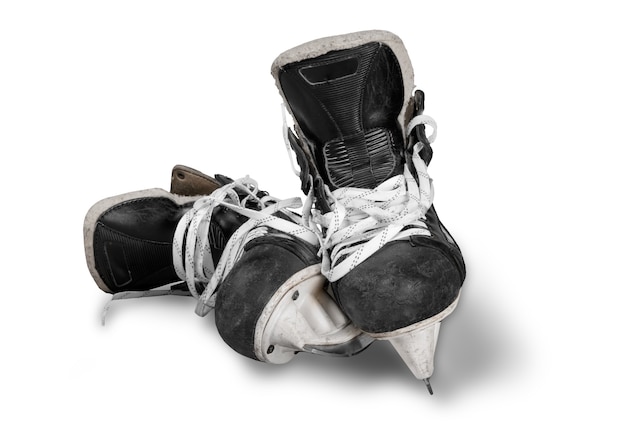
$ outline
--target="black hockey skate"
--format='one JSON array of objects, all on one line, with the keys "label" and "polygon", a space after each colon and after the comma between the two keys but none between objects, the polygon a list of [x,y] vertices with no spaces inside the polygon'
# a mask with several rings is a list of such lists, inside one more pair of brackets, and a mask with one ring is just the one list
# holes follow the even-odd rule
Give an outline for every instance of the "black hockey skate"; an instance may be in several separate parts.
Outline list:
[{"label": "black hockey skate", "polygon": [[440,322],[456,308],[465,275],[465,266],[459,247],[441,223],[432,204],[434,188],[426,170],[432,156],[431,143],[436,135],[426,136],[425,124],[436,130],[434,121],[423,114],[423,92],[414,90],[412,65],[402,41],[394,34],[384,31],[366,31],[320,39],[298,46],[279,55],[272,65],[272,75],[294,122],[295,133],[285,125],[288,145],[296,153],[303,190],[312,202],[312,213],[304,218],[318,227],[325,251],[323,274],[330,280],[337,302],[355,325],[375,338],[389,340],[418,379],[424,379],[431,392],[429,380],[434,368],[434,354]]},{"label": "black hockey skate", "polygon": [[299,223],[301,217],[290,210],[301,205],[297,199],[281,201],[259,190],[254,180],[246,178],[235,181],[219,174],[215,178],[181,165],[174,167],[170,192],[158,188],[133,192],[101,200],[90,208],[84,222],[84,245],[88,268],[97,285],[105,292],[114,294],[112,300],[169,294],[194,296],[198,300],[197,313],[203,316],[214,308],[217,328],[224,341],[241,354],[269,363],[285,363],[299,351],[348,357],[359,352],[372,342],[371,338],[352,325],[325,290],[326,280],[320,273],[317,237]]}]

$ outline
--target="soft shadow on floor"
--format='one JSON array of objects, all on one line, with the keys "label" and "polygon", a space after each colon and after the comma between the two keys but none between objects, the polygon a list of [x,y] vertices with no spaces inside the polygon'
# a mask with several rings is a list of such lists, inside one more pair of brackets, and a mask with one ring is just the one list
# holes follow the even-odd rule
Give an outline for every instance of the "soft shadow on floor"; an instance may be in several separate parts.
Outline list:
[{"label": "soft shadow on floor", "polygon": [[[435,360],[435,371],[431,381],[436,395],[442,398],[455,395],[500,375],[508,375],[524,357],[511,327],[507,325],[505,316],[492,304],[497,303],[496,298],[467,287],[456,310],[442,322]],[[421,381],[415,378],[388,341],[376,341],[367,348],[353,357],[332,357],[302,353],[285,365],[269,365],[245,358],[234,352],[230,354],[241,359],[239,365],[244,369],[249,369],[253,375],[266,378],[300,375],[318,378],[324,381],[336,381],[361,387],[386,382],[400,383],[411,389],[424,387]],[[189,297],[170,297],[162,297],[125,300],[113,303],[107,315],[107,322],[115,322],[117,313],[152,313],[164,308],[174,313],[189,313],[189,319],[194,318],[195,300]],[[211,312],[202,326],[206,329],[207,338],[219,338]],[[224,351],[228,357],[229,350]]]},{"label": "soft shadow on floor", "polygon": [[501,376],[513,374],[523,361],[524,354],[513,326],[508,324],[509,319],[496,304],[498,298],[472,290],[462,297],[457,310],[442,322],[437,351],[434,377],[443,395],[453,395],[462,389],[474,387]]}]

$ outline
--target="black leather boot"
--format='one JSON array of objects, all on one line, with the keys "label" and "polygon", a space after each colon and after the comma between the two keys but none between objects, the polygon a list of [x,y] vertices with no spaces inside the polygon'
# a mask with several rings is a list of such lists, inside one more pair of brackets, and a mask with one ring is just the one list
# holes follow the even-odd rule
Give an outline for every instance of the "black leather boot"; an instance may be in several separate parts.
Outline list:
[{"label": "black leather boot", "polygon": [[433,372],[435,347],[440,322],[456,307],[465,275],[465,268],[460,249],[439,219],[432,203],[433,187],[426,170],[432,156],[431,142],[435,136],[426,137],[426,125],[435,126],[434,121],[422,114],[424,103],[423,92],[414,89],[412,65],[402,41],[392,33],[374,30],[324,38],[300,45],[279,55],[272,65],[272,75],[294,122],[295,133],[289,130],[288,141],[297,157],[303,191],[313,199],[312,221],[322,230],[326,255],[324,274],[330,280],[337,302],[354,324],[375,338],[389,339],[417,378],[427,381]]}]

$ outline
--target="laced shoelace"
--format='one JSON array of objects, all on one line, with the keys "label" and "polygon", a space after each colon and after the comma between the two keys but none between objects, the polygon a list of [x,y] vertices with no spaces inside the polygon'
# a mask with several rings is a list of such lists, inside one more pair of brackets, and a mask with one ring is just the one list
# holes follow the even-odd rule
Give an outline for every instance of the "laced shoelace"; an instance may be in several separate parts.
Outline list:
[{"label": "laced shoelace", "polygon": [[[417,179],[412,175],[407,162],[404,167],[404,172],[389,179],[373,189],[347,187],[335,189],[332,193],[326,186],[326,193],[332,205],[332,211],[324,214],[313,208],[313,189],[310,190],[303,208],[303,222],[317,234],[321,245],[320,254],[322,258],[322,273],[331,282],[340,279],[390,241],[407,239],[414,235],[431,235],[424,221],[425,216],[433,201],[434,191],[432,180],[427,172],[427,166],[420,156],[420,152],[425,146],[419,141],[412,146],[412,154],[408,149],[405,153],[407,160],[411,160],[416,173]],[[436,123],[431,117],[424,115],[417,115],[407,124],[407,137],[416,126],[423,124],[432,127],[432,134],[427,137],[429,143],[435,142],[436,134]]]},{"label": "laced shoelace", "polygon": [[[215,292],[242,254],[245,246],[249,241],[267,234],[270,227],[306,241],[315,246],[319,245],[318,236],[302,224],[302,218],[292,210],[302,208],[302,201],[298,198],[280,200],[268,195],[261,198],[257,196],[259,191],[257,182],[249,177],[245,177],[215,190],[211,195],[198,199],[179,221],[174,234],[173,243],[173,262],[176,273],[186,285],[186,289],[180,289],[180,283],[162,288],[145,291],[128,291],[114,294],[105,306],[102,313],[102,325],[113,301],[125,299],[154,296],[177,295],[192,296],[199,301],[195,312],[203,317],[215,307]],[[214,266],[209,236],[209,229],[213,213],[218,206],[228,208],[249,219],[238,228],[228,240],[218,263]],[[257,205],[257,211],[246,206],[252,202]],[[290,219],[287,219],[274,215],[280,211]]]}]

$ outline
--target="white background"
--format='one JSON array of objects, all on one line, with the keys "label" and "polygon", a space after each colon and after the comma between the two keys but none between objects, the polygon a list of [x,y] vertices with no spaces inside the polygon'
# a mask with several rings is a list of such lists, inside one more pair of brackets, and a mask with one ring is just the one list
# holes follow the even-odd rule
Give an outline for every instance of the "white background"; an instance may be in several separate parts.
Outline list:
[{"label": "white background", "polygon": [[[219,2],[111,1],[4,1],[0,7],[0,132],[2,204],[3,290],[0,317],[0,445],[8,447],[57,446],[79,447],[244,446],[265,442],[278,446],[567,446],[624,446],[624,313],[624,182],[625,31],[619,2],[487,2],[351,2]],[[88,207],[104,197],[150,187],[169,188],[170,168],[179,162],[207,172],[239,177],[249,174],[276,197],[300,196],[298,179],[291,173],[281,134],[280,98],[268,69],[277,54],[310,39],[374,28],[391,30],[402,38],[413,60],[417,86],[426,92],[426,112],[439,123],[432,167],[438,212],[463,249],[469,272],[459,309],[442,325],[431,397],[386,343],[379,342],[354,358],[340,359],[301,355],[282,367],[264,364],[239,356],[221,341],[211,318],[196,317],[193,300],[153,299],[115,304],[105,328],[99,325],[99,313],[107,299],[90,277],[83,255],[82,222]]]}]

